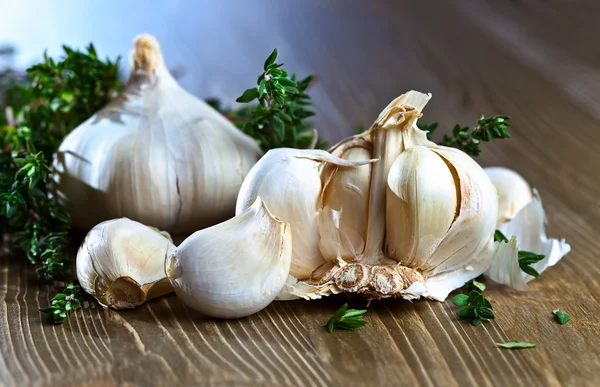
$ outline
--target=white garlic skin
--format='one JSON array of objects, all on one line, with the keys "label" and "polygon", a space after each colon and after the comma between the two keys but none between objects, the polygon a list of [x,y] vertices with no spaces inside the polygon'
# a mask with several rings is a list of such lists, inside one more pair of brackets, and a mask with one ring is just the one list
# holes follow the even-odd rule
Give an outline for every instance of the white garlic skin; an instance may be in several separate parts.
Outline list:
[{"label": "white garlic skin", "polygon": [[84,290],[96,298],[102,306],[118,309],[131,308],[142,304],[146,301],[169,293],[173,291],[164,271],[164,261],[166,256],[175,250],[175,246],[170,239],[169,235],[135,221],[125,218],[119,218],[102,222],[94,227],[86,236],[77,254],[76,263],[76,272],[78,281]]},{"label": "white garlic skin", "polygon": [[518,173],[510,169],[503,167],[486,167],[484,170],[494,185],[498,194],[498,216],[497,223],[498,225],[514,218],[518,212],[533,200],[532,189],[525,179]]},{"label": "white garlic skin", "polygon": [[175,234],[189,234],[197,230],[225,220],[234,215],[237,193],[247,172],[261,156],[262,152],[254,140],[240,131],[227,119],[203,101],[182,89],[168,71],[155,38],[148,35],[140,35],[134,41],[135,49],[132,55],[133,66],[129,81],[119,96],[68,135],[61,144],[53,160],[55,193],[60,203],[71,213],[74,228],[88,230],[100,221],[121,217],[127,217]]},{"label": "white garlic skin", "polygon": [[196,232],[181,243],[165,262],[165,271],[177,294],[184,304],[208,316],[218,318],[238,318],[248,316],[261,310],[273,301],[286,282],[291,265],[292,247],[292,235],[289,224],[285,223],[271,214],[261,199],[258,199],[244,212],[225,222]]}]

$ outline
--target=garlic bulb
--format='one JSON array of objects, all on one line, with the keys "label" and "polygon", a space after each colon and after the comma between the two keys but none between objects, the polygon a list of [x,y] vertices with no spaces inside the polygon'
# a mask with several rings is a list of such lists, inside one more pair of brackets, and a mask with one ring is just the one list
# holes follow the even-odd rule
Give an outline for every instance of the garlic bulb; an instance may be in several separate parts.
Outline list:
[{"label": "garlic bulb", "polygon": [[[293,235],[292,271],[278,299],[306,298],[311,299],[336,293],[357,293],[369,298],[401,297],[411,299],[423,296],[440,300],[445,299],[448,293],[486,270],[496,252],[490,245],[497,217],[498,201],[495,188],[481,167],[466,154],[458,150],[437,145],[428,140],[425,133],[417,128],[416,122],[431,96],[412,91],[397,98],[388,105],[368,131],[341,141],[330,150],[336,160],[314,160],[314,153],[300,150],[278,150],[277,156],[268,154],[248,173],[238,197],[237,213],[259,196],[275,215],[290,223]],[[320,162],[305,168],[299,165],[310,163],[306,159]]]},{"label": "garlic bulb", "polygon": [[84,290],[96,298],[103,306],[116,309],[131,308],[142,304],[146,301],[169,293],[173,290],[165,275],[164,268],[165,257],[176,248],[171,241],[169,234],[126,218],[121,218],[103,222],[97,225],[87,234],[83,243],[78,251],[76,261],[76,270],[77,278]]},{"label": "garlic bulb", "polygon": [[290,269],[292,250],[292,235],[289,224],[285,223],[271,214],[262,200],[258,198],[247,210],[227,221],[195,233],[182,242],[166,261],[165,270],[179,298],[187,305],[211,317],[224,318],[235,318],[250,315],[266,307],[278,295],[285,283]]},{"label": "garlic bulb", "polygon": [[492,260],[491,266],[485,273],[491,280],[510,286],[521,291],[527,290],[527,283],[536,278],[522,271],[519,264],[519,251],[526,251],[545,256],[542,260],[532,264],[531,267],[539,273],[556,264],[562,257],[570,252],[571,247],[564,239],[560,240],[548,238],[545,231],[546,219],[540,196],[537,191],[531,189],[528,183],[518,174],[510,169],[499,167],[484,168],[498,191],[499,207],[504,210],[498,217],[498,229],[508,238],[509,242],[496,242],[497,248],[497,253]]},{"label": "garlic bulb", "polygon": [[173,234],[188,234],[227,219],[234,214],[236,196],[244,178],[252,166],[261,157],[262,152],[254,140],[237,129],[232,123],[203,101],[182,89],[166,68],[157,40],[148,34],[135,37],[131,59],[132,71],[123,92],[115,99],[68,135],[60,146],[53,162],[55,191],[59,201],[71,214],[74,228],[88,230],[102,220],[125,217],[166,230]]}]

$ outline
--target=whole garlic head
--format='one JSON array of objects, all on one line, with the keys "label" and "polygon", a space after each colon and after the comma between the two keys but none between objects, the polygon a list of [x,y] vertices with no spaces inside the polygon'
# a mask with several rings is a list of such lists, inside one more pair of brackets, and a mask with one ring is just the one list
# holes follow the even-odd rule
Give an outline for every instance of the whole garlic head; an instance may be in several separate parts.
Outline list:
[{"label": "whole garlic head", "polygon": [[[496,190],[482,168],[462,151],[437,145],[427,139],[426,133],[417,128],[416,123],[431,95],[412,91],[397,98],[388,105],[368,131],[341,141],[330,150],[336,161],[323,163],[308,173],[287,163],[281,163],[278,170],[267,168],[263,162],[269,154],[253,167],[243,184],[238,197],[238,211],[259,194],[274,214],[292,225],[294,236],[292,267],[302,264],[303,272],[293,271],[278,299],[306,298],[311,299],[336,293],[358,293],[370,298],[400,297],[410,299],[423,296],[443,301],[451,291],[486,271],[494,252],[490,247],[497,217],[498,205]],[[297,248],[296,241],[304,237],[304,243],[318,247],[319,253],[308,254]],[[310,158],[308,151],[294,150],[293,158]],[[279,150],[279,159],[292,158],[292,152]],[[315,177],[315,172],[320,172],[320,185]]]},{"label": "whole garlic head", "polygon": [[165,270],[179,298],[188,306],[209,316],[219,318],[236,318],[250,315],[266,307],[279,293],[286,282],[291,265],[292,245],[292,233],[289,225],[271,214],[262,200],[258,198],[247,210],[227,221],[194,233],[180,244],[168,257],[165,264]]},{"label": "whole garlic head", "polygon": [[76,274],[82,288],[97,299],[99,303],[106,307],[118,309],[132,308],[142,304],[148,300],[162,296],[173,291],[164,271],[164,262],[166,256],[175,250],[175,246],[171,240],[169,234],[126,218],[107,220],[97,225],[87,234],[83,243],[78,251],[76,261]]},{"label": "whole garlic head", "polygon": [[173,234],[189,234],[199,229],[216,224],[234,215],[237,194],[244,178],[252,166],[262,155],[262,151],[254,140],[240,131],[227,119],[207,104],[181,88],[166,68],[157,39],[149,35],[140,35],[134,39],[134,49],[131,56],[132,70],[124,90],[118,97],[69,134],[60,146],[53,160],[55,193],[59,201],[71,213],[74,228],[88,230],[100,221],[113,218],[126,217],[165,230]]}]

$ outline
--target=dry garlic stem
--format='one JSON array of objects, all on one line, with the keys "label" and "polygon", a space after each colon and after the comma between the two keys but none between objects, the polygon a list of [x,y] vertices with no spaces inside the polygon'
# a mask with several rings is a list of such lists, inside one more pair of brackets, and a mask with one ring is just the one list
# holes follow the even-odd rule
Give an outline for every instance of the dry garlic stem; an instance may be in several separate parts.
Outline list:
[{"label": "dry garlic stem", "polygon": [[271,214],[262,200],[258,199],[244,212],[227,221],[192,234],[166,259],[166,272],[179,298],[187,305],[211,317],[224,318],[237,318],[252,314],[266,307],[278,295],[285,283],[290,269],[292,250],[292,233],[289,225]]},{"label": "dry garlic stem", "polygon": [[175,249],[169,235],[165,233],[126,218],[121,218],[103,222],[95,226],[87,235],[77,254],[76,267],[77,277],[84,290],[95,297],[103,306],[117,309],[132,308],[142,304],[146,301],[173,292],[172,288],[164,273],[164,262],[166,255]]}]

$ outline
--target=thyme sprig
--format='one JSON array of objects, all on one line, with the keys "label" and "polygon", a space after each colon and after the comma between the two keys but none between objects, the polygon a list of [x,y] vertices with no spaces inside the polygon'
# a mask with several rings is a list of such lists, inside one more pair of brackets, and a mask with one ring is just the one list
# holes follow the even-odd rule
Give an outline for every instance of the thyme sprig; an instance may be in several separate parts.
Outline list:
[{"label": "thyme sprig", "polygon": [[[481,142],[490,142],[496,139],[510,138],[510,133],[507,131],[510,126],[510,117],[501,115],[487,118],[482,115],[478,121],[476,126],[472,128],[466,127],[456,124],[452,130],[451,135],[444,134],[442,141],[438,144],[445,146],[457,148],[472,156],[478,156],[481,152]],[[420,129],[428,132],[427,134],[428,138],[438,129],[438,123],[417,123],[417,124]]]}]

